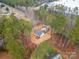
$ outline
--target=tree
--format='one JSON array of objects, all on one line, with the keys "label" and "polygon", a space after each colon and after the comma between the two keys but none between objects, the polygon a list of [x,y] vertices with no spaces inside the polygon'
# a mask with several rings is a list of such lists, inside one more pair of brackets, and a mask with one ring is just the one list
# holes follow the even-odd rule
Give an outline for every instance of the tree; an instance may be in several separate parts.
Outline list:
[{"label": "tree", "polygon": [[47,13],[48,13],[46,9],[47,9],[47,5],[43,6],[41,6],[39,10],[35,11],[35,15],[37,18],[37,20],[41,20],[43,23],[47,17]]},{"label": "tree", "polygon": [[75,7],[74,9],[74,13],[78,14],[78,7]]},{"label": "tree", "polygon": [[[24,50],[25,52],[24,47],[22,43],[22,42],[19,37],[21,36],[19,36],[20,32],[23,32],[23,35],[27,37],[29,34],[31,30],[32,24],[28,21],[23,20],[19,20],[15,17],[13,16],[9,16],[11,17],[4,17],[0,18],[0,33],[3,35],[4,39],[5,44],[6,42],[5,46],[5,50],[6,48],[13,57],[13,59],[23,59],[24,57]],[[22,37],[22,39],[23,39],[23,38]]]},{"label": "tree", "polygon": [[46,40],[45,42],[41,43],[35,50],[32,54],[31,57],[31,59],[44,59],[46,54],[52,53],[53,54],[56,52],[49,44]]},{"label": "tree", "polygon": [[72,28],[68,30],[67,31],[66,33],[68,37],[72,40],[77,44],[79,44],[79,23],[78,23],[79,21],[79,17],[77,17],[75,26]]},{"label": "tree", "polygon": [[35,5],[35,0],[0,0],[2,2],[12,6],[21,5],[22,6],[26,6],[26,7]]},{"label": "tree", "polygon": [[63,27],[64,28],[66,20],[64,15],[62,14],[48,14],[46,21],[45,20],[46,24],[47,24],[51,26],[51,28],[55,30],[55,32],[62,32]]}]

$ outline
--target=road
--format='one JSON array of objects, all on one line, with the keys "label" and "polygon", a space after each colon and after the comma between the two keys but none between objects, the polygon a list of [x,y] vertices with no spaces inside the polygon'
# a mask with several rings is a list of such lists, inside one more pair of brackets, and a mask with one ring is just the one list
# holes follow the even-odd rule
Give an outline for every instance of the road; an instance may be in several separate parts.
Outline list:
[{"label": "road", "polygon": [[[5,5],[5,7],[8,7],[10,11],[9,13],[12,14],[13,13],[15,17],[17,17],[18,19],[24,19],[29,21],[34,21],[35,20],[35,15],[34,15],[34,12],[32,8],[28,8],[27,10],[25,10],[25,12],[22,11],[16,8],[14,8],[10,6],[3,3],[2,3],[3,4]],[[0,2],[1,3],[1,2]]]},{"label": "road", "polygon": [[25,13],[15,8],[11,7],[9,7],[11,11],[14,15],[16,17],[19,19],[24,19],[29,21],[31,20],[27,18],[26,13],[25,11]]},{"label": "road", "polygon": [[0,52],[0,59],[12,59],[12,56],[9,54],[5,52]]},{"label": "road", "polygon": [[9,7],[12,12],[16,18],[17,16],[18,19],[22,19],[30,21],[34,24],[38,22],[35,20],[35,17],[36,19],[35,14],[32,8],[27,8],[29,9],[24,12],[18,9],[11,7]]}]

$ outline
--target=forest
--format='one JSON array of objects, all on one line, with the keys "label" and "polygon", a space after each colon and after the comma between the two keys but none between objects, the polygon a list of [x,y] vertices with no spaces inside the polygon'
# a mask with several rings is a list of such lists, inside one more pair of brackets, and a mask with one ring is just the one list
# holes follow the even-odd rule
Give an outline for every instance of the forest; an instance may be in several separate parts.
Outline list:
[{"label": "forest", "polygon": [[62,13],[59,13],[53,11],[53,9],[51,13],[50,14],[50,10],[51,9],[47,10],[47,5],[46,5],[42,7],[37,11],[35,12],[36,18],[37,16],[37,20],[39,20],[43,21],[43,23],[50,25],[52,29],[53,30],[58,33],[61,33],[66,36],[72,40],[76,43],[78,44],[79,40],[79,36],[76,35],[79,35],[79,31],[78,33],[79,27],[79,22],[78,24],[79,20],[79,17],[76,15],[66,15]]},{"label": "forest", "polygon": [[[27,22],[28,17],[26,15],[25,17],[27,18],[23,19],[18,19],[18,17],[16,17],[13,15],[18,13],[12,13],[11,15],[7,16],[1,16],[0,19],[0,40],[3,40],[3,43],[1,47],[0,46],[0,51],[7,51],[7,53],[8,53],[15,59],[45,59],[45,58],[47,54],[52,54],[53,52],[53,54],[57,52],[54,47],[52,47],[48,44],[50,43],[49,41],[45,41],[41,43],[38,45],[36,45],[31,42],[30,33],[32,32],[34,25],[36,25],[38,22],[39,21],[44,24],[50,26],[51,30],[51,38],[48,40],[52,41],[51,40],[53,41],[53,31],[56,35],[58,32],[60,36],[59,37],[55,37],[55,39],[61,39],[60,41],[62,41],[63,43],[64,36],[74,43],[78,48],[79,46],[79,15],[67,14],[63,11],[64,6],[61,7],[57,5],[55,7],[60,10],[62,10],[63,13],[58,12],[54,10],[53,11],[54,7],[52,7],[48,9],[48,5],[43,5],[45,6],[42,6],[38,9],[40,10],[33,10],[30,11],[30,9],[28,12],[25,13],[29,14],[29,11],[31,16],[31,13],[31,11],[34,13],[34,15],[32,15],[36,18],[32,19],[31,20],[31,21],[28,21]],[[40,0],[42,1],[38,0],[0,0],[0,2],[4,3],[12,7],[13,9],[14,7],[16,11],[17,10],[22,11],[16,8],[15,7],[19,5],[20,6],[24,6],[25,8],[30,7],[30,8],[32,7],[36,7],[40,5],[45,2],[47,3],[49,2],[56,1],[58,0]],[[30,16],[29,17],[29,20],[31,19],[30,18],[32,17]],[[78,8],[74,9],[77,10],[78,10]],[[64,40],[64,41],[69,42],[65,40]],[[34,21],[35,23],[32,22]],[[78,50],[79,52],[79,47]],[[66,44],[65,42],[64,44]],[[61,35],[61,38],[60,37]]]},{"label": "forest", "polygon": [[57,0],[0,0],[0,2],[1,2],[5,3],[14,7],[15,6],[19,5],[28,7],[29,6],[36,6],[41,4],[45,2],[50,2],[55,1]]},{"label": "forest", "polygon": [[22,19],[20,20],[19,21],[16,17],[12,16],[8,17],[4,16],[5,17],[1,17],[0,20],[0,35],[2,39],[3,37],[3,45],[4,46],[0,47],[0,51],[5,50],[13,56],[13,58],[18,59],[23,59],[24,57],[25,49],[23,43],[22,39],[23,41],[23,37],[21,36],[26,36],[27,37],[31,31],[32,27],[32,23],[29,22]]}]

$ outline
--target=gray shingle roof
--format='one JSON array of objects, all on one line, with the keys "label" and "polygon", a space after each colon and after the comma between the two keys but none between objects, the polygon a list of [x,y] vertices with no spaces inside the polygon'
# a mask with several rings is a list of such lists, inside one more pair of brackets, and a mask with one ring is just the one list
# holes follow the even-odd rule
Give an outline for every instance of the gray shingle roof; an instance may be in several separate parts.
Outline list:
[{"label": "gray shingle roof", "polygon": [[37,30],[36,32],[35,30],[35,34],[39,37],[45,32],[41,30]]}]

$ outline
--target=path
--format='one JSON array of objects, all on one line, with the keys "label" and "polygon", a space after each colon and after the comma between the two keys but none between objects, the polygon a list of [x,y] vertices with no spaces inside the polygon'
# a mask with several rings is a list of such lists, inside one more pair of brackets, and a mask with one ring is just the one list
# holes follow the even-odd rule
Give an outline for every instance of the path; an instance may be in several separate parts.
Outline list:
[{"label": "path", "polygon": [[5,52],[0,52],[0,59],[12,59],[10,55]]},{"label": "path", "polygon": [[[17,16],[17,18],[26,20],[31,21],[35,21],[35,19],[33,18],[35,18],[33,9],[31,8],[27,8],[24,12],[19,9],[15,8],[12,7],[8,5],[3,3],[4,5],[10,9],[10,14],[13,13],[16,18]],[[0,3],[1,3],[1,2],[0,1]]]}]

